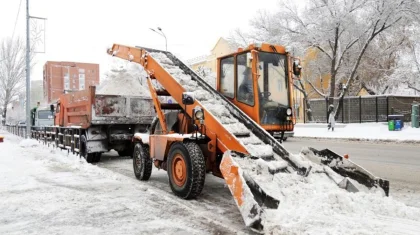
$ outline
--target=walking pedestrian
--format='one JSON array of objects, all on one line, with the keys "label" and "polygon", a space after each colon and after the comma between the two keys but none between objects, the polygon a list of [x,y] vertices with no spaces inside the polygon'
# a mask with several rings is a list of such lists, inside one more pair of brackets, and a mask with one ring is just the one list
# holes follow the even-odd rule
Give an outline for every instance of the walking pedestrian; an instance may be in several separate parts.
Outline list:
[{"label": "walking pedestrian", "polygon": [[333,131],[334,131],[335,123],[335,117],[334,106],[332,105],[330,105],[329,108],[328,126],[328,132],[331,128],[332,130]]}]

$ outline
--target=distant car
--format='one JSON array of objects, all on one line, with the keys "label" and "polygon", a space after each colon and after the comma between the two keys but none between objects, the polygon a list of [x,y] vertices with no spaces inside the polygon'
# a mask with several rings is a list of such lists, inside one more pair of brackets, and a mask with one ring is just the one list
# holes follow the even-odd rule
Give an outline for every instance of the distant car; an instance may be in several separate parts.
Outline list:
[{"label": "distant car", "polygon": [[16,125],[16,126],[21,127],[25,127],[26,125],[26,121],[19,121]]}]

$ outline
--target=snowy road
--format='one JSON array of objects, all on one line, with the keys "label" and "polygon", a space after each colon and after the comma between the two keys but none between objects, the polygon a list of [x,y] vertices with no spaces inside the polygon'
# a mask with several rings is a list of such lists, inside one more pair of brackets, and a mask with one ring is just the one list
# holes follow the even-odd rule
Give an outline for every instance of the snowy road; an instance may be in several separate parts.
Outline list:
[{"label": "snowy road", "polygon": [[[252,232],[244,227],[242,219],[229,191],[221,179],[208,175],[202,195],[196,200],[187,201],[178,198],[170,191],[165,171],[154,171],[149,182],[141,182],[134,178],[131,158],[117,158],[114,153],[104,155],[102,161],[95,166],[87,163],[75,156],[69,156],[65,153],[39,144],[33,140],[21,142],[19,138],[0,131],[0,135],[6,135],[6,141],[0,144],[0,209],[0,234],[147,234],[151,233],[166,234],[251,234]],[[329,192],[330,186],[320,184],[314,198],[308,198],[296,191],[296,197],[301,203],[285,203],[284,208],[287,216],[277,221],[284,223],[286,229],[273,234],[332,234],[417,234],[420,228],[420,209],[407,206],[391,199],[361,194],[352,194],[345,192]],[[410,192],[400,194],[411,198]]]},{"label": "snowy road", "polygon": [[416,144],[369,142],[361,142],[336,140],[289,138],[283,145],[291,152],[296,153],[300,151],[302,147],[312,147],[318,149],[328,148],[342,155],[349,154],[351,160],[359,164],[376,175],[389,179],[391,184],[390,195],[403,201],[408,205],[420,207],[420,145]]},{"label": "snowy road", "polygon": [[0,144],[0,212],[0,234],[147,234],[151,233],[166,234],[251,234],[251,231],[246,228],[229,192],[221,183],[213,184],[209,180],[204,191],[204,196],[197,200],[186,201],[180,199],[168,192],[166,178],[159,172],[155,172],[152,176],[154,181],[142,182],[135,180],[131,170],[131,159],[120,159],[101,163],[111,170],[102,169],[82,161],[77,156],[70,156],[56,149],[47,148],[43,145],[32,147],[38,143],[32,140],[20,147],[19,138],[0,131],[0,135],[6,135],[5,142]]},{"label": "snowy road", "polygon": [[404,181],[408,183],[416,184],[420,185],[420,144],[405,144],[373,142],[363,142],[347,141],[333,140],[313,139],[290,138],[283,144],[286,148],[294,153],[296,153],[300,151],[302,147],[312,147],[318,149],[328,148],[342,155],[349,154],[350,158],[380,177],[384,177],[390,180]]}]

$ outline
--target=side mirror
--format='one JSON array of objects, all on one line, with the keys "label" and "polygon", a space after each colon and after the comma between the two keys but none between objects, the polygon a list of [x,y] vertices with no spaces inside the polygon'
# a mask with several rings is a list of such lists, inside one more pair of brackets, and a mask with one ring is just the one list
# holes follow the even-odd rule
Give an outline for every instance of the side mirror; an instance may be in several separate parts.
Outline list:
[{"label": "side mirror", "polygon": [[300,64],[300,61],[299,60],[295,60],[293,63],[293,74],[299,77],[301,76],[301,72],[302,68]]},{"label": "side mirror", "polygon": [[194,93],[190,92],[184,92],[182,95],[182,103],[185,105],[190,105],[194,104],[195,100],[194,95]]},{"label": "side mirror", "polygon": [[54,105],[52,103],[50,106],[50,110],[53,114],[55,110],[54,108]]}]

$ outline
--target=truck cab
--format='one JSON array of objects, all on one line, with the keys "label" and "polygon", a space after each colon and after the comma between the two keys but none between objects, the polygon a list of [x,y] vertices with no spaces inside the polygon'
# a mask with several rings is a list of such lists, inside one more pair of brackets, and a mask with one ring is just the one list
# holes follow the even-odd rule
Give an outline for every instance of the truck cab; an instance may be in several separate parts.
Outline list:
[{"label": "truck cab", "polygon": [[36,107],[31,110],[31,124],[34,128],[35,129],[39,129],[43,127],[52,126],[54,125],[54,114],[55,113],[51,112],[50,108],[44,107]]}]

